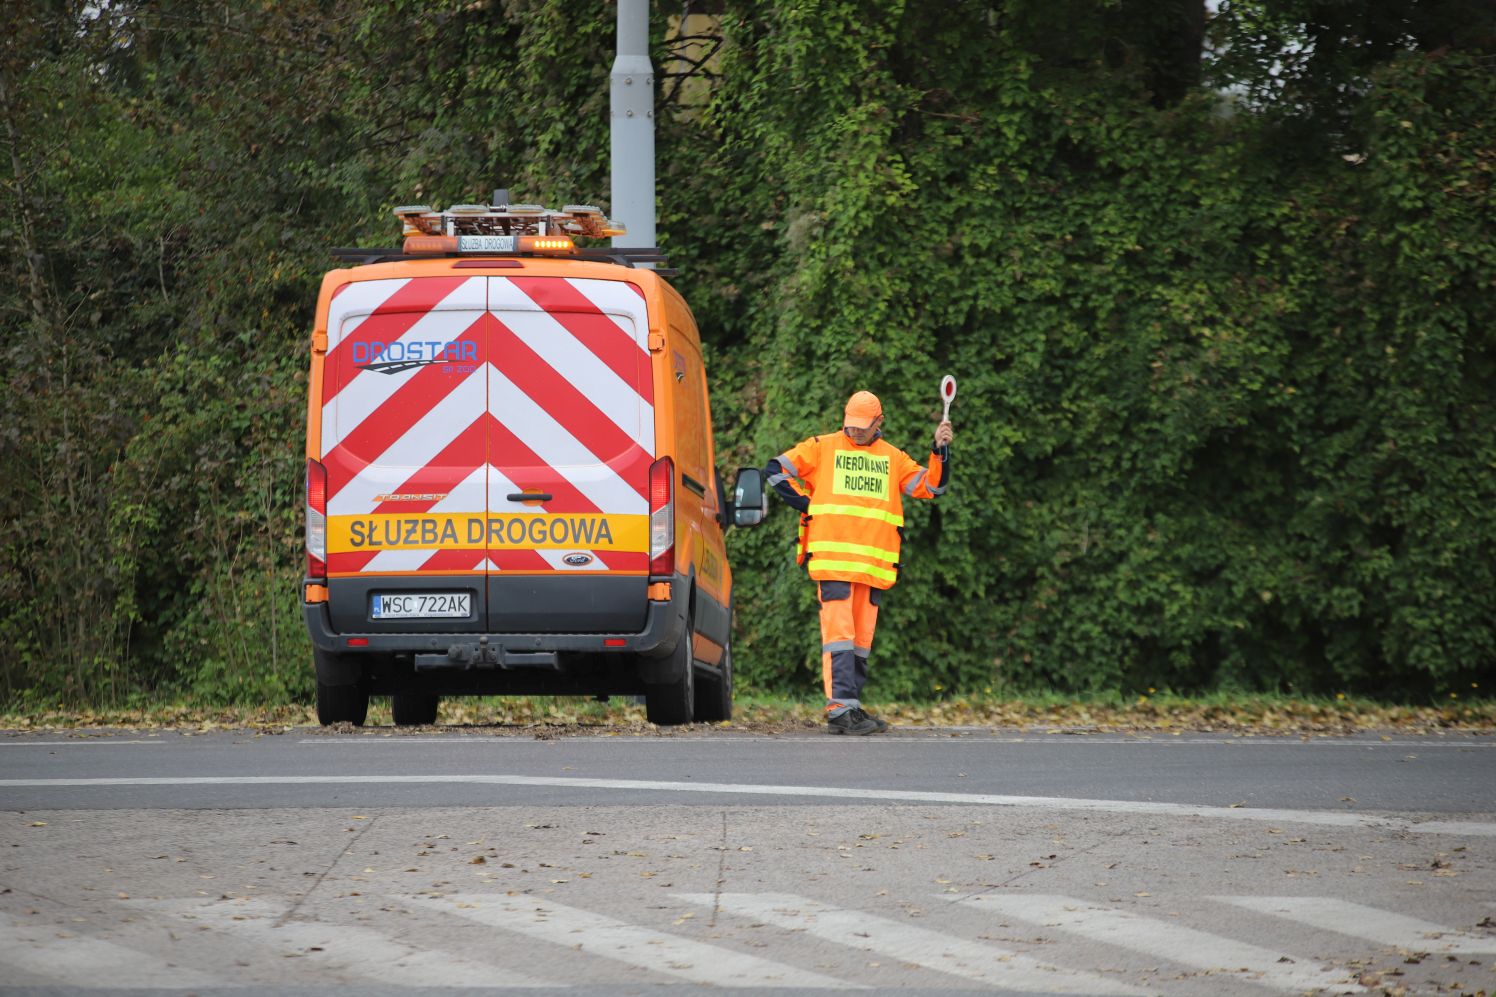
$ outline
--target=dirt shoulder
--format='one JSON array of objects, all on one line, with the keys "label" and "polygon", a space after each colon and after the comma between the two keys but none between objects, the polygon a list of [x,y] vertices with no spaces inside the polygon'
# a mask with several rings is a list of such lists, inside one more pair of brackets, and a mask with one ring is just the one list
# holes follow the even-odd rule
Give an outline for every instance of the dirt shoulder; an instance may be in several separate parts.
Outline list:
[{"label": "dirt shoulder", "polygon": [[[897,726],[959,730],[977,728],[1060,733],[1113,732],[1208,732],[1258,736],[1332,736],[1363,732],[1496,734],[1496,701],[1453,702],[1440,706],[1392,705],[1350,700],[1303,700],[1267,698],[1193,700],[1170,697],[1139,697],[1135,702],[987,700],[958,699],[924,704],[892,703],[870,708]],[[661,729],[647,722],[641,705],[619,700],[604,705],[588,700],[522,698],[443,701],[437,725],[498,735],[546,737],[628,734],[639,736],[688,736],[719,730],[761,734],[794,733],[821,728],[818,704],[758,699],[739,703],[732,722]],[[47,731],[97,732],[106,730],[169,729],[188,731],[239,729],[278,732],[300,729],[336,731],[345,726],[321,729],[311,706],[211,706],[173,704],[138,708],[64,709],[0,714],[0,736]],[[371,704],[368,726],[393,729],[386,701]],[[398,728],[401,733],[422,728]]]}]

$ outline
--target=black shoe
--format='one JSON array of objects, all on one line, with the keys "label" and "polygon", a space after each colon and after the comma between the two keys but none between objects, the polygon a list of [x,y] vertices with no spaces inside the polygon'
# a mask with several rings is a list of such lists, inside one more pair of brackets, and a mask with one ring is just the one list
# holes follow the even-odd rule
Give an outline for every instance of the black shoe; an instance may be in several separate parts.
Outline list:
[{"label": "black shoe", "polygon": [[827,732],[831,734],[866,735],[879,732],[881,728],[879,722],[860,709],[855,707],[835,717],[827,719]]},{"label": "black shoe", "polygon": [[877,725],[874,733],[882,733],[888,730],[890,725],[879,716],[866,713],[866,711],[861,711]]}]

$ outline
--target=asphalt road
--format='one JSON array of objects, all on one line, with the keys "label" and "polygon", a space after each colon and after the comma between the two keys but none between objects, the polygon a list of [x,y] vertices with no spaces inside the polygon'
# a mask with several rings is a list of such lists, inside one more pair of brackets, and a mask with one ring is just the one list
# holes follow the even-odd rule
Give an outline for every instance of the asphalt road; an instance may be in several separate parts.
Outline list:
[{"label": "asphalt road", "polygon": [[1110,994],[1491,993],[1496,984],[1496,739],[1470,736],[1289,738],[901,730],[875,739],[696,730],[665,736],[597,733],[548,739],[484,729],[408,732],[379,728],[350,733],[144,732],[0,735],[0,991],[33,993],[273,991],[323,994],[571,988],[584,993],[650,993],[712,986],[791,994],[858,987],[877,991]]},{"label": "asphalt road", "polygon": [[[712,730],[665,736],[595,735],[541,739],[470,732],[420,733],[373,727],[349,735],[302,729],[283,734],[217,733],[0,738],[0,781],[5,809],[85,807],[464,806],[665,802],[716,806],[742,799],[744,788],[684,792],[673,788],[568,786],[568,779],[624,780],[826,790],[801,796],[756,789],[755,801],[810,804],[899,791],[1073,798],[1228,807],[1454,815],[1496,810],[1496,737],[1225,737],[1206,735],[997,734],[985,731],[919,730],[865,739],[818,735],[755,736]],[[525,785],[436,780],[498,775],[555,780]],[[199,783],[140,784],[140,778],[207,780]],[[125,784],[78,785],[77,779],[127,779]],[[252,786],[223,780],[267,776],[270,781]],[[285,776],[331,780],[298,785]],[[37,784],[46,779],[66,780],[60,787]],[[402,784],[386,776],[417,777]]]}]

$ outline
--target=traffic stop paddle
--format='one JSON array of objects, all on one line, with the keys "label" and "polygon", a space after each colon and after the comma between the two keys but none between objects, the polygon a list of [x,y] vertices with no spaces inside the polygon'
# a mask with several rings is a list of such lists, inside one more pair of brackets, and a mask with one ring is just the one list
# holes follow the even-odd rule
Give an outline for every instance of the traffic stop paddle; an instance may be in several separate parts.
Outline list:
[{"label": "traffic stop paddle", "polygon": [[943,422],[949,421],[949,415],[951,404],[956,396],[957,390],[956,378],[947,374],[942,380],[940,390],[944,405]]}]

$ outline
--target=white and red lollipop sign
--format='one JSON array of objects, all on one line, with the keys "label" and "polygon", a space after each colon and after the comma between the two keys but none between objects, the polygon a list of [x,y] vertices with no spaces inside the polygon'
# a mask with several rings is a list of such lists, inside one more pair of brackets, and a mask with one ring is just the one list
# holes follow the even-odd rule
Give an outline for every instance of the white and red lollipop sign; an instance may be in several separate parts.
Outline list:
[{"label": "white and red lollipop sign", "polygon": [[957,393],[956,379],[950,375],[946,375],[942,380],[940,387],[940,392],[944,405],[943,422],[949,421],[950,406]]}]

